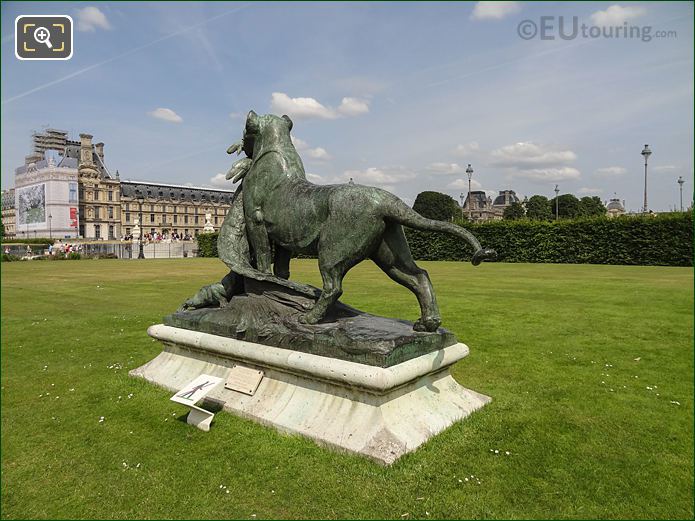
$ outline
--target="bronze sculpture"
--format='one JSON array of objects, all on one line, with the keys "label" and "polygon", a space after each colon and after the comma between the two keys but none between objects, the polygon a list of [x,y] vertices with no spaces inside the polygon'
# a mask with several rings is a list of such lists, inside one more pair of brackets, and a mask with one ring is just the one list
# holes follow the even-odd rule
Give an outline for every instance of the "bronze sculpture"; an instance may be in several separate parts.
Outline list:
[{"label": "bronze sculpture", "polygon": [[[347,271],[369,257],[392,279],[411,290],[419,300],[421,315],[412,328],[418,331],[436,332],[441,322],[434,291],[426,271],[414,264],[402,226],[420,230],[446,232],[468,241],[474,249],[473,264],[496,257],[494,250],[483,249],[470,231],[451,223],[425,219],[394,195],[382,189],[354,184],[316,185],[307,181],[302,162],[290,138],[292,122],[288,116],[258,115],[251,110],[247,117],[242,141],[231,146],[227,153],[244,152],[247,157],[235,163],[226,178],[242,181],[220,232],[218,243],[219,256],[232,271],[220,283],[205,287],[183,305],[184,309],[218,306],[243,291],[244,279],[274,284],[313,298],[298,319],[302,324],[317,324],[342,295],[342,282]],[[288,280],[290,258],[297,254],[317,254],[323,285],[320,293],[314,288]]]}]

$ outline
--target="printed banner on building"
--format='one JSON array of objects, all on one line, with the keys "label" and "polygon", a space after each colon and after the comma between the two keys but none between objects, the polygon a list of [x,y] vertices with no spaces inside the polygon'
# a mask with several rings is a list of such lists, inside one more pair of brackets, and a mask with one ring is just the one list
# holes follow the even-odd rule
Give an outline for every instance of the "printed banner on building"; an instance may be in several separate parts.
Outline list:
[{"label": "printed banner on building", "polygon": [[71,206],[70,211],[70,227],[75,228],[79,227],[78,226],[78,215],[77,208]]}]

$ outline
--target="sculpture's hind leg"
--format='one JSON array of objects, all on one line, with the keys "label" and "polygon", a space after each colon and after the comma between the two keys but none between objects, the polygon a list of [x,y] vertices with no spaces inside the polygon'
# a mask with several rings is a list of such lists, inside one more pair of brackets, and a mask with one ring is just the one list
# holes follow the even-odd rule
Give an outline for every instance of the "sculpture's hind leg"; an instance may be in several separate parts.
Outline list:
[{"label": "sculpture's hind leg", "polygon": [[417,297],[421,310],[421,317],[414,325],[415,331],[435,331],[441,323],[441,318],[432,285],[427,272],[416,265],[413,259],[401,225],[389,222],[384,233],[383,240],[372,259],[391,279],[411,290]]},{"label": "sculpture's hind leg", "polygon": [[305,314],[300,317],[301,323],[314,324],[319,322],[325,315],[329,306],[336,302],[342,294],[342,282],[345,275],[349,268],[343,262],[336,265],[322,265],[321,259],[319,259],[319,266],[323,281],[323,287],[321,295],[313,307]]}]

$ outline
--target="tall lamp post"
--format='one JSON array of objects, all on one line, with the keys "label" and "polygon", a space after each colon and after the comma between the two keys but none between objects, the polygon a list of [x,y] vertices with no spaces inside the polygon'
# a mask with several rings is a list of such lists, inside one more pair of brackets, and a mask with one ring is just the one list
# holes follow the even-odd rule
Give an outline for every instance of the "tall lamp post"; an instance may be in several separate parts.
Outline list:
[{"label": "tall lamp post", "polygon": [[644,157],[644,199],[643,212],[646,213],[648,212],[647,193],[647,169],[648,159],[652,152],[651,151],[648,144],[645,144],[644,148],[641,153]]},{"label": "tall lamp post", "polygon": [[52,239],[52,214],[49,212],[48,218],[49,222],[49,238]]},{"label": "tall lamp post", "polygon": [[679,185],[680,191],[680,211],[683,212],[683,185],[685,181],[682,176],[679,176],[678,180],[677,181]]},{"label": "tall lamp post", "polygon": [[469,221],[472,221],[472,216],[471,212],[472,210],[471,187],[471,183],[473,171],[471,164],[467,165],[466,173],[468,177],[468,213]]},{"label": "tall lamp post", "polygon": [[144,229],[142,217],[142,207],[143,199],[142,197],[138,199],[139,205],[139,213],[140,227],[139,246],[139,250],[138,259],[145,259],[144,252],[143,239]]},{"label": "tall lamp post", "polygon": [[554,191],[556,195],[555,200],[555,217],[557,221],[559,218],[559,188],[557,184],[556,183]]}]

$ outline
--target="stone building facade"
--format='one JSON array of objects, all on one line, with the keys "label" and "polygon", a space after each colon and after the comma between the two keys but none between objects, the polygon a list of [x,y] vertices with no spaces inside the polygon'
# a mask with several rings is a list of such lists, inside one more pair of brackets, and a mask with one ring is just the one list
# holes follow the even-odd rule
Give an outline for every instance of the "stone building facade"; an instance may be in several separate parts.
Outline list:
[{"label": "stone building facade", "polygon": [[[470,196],[471,202],[469,202],[468,194],[465,194],[465,200],[462,205],[463,215],[466,217],[470,216],[473,221],[499,220],[503,219],[504,210],[514,202],[520,202],[516,194],[513,190],[501,190],[494,200],[483,191],[471,191]],[[470,206],[470,214],[469,211],[469,204]]]},{"label": "stone building facade", "polygon": [[[70,140],[66,131],[50,129],[33,135],[33,152],[25,158],[25,164],[15,170],[15,188],[28,187],[27,196],[22,201],[25,216],[29,215],[32,223],[17,227],[17,237],[39,237],[101,239],[117,239],[130,235],[142,211],[142,233],[176,234],[194,236],[204,231],[206,213],[211,214],[211,225],[218,230],[230,205],[233,191],[158,183],[121,180],[118,171],[112,172],[106,165],[103,143],[92,143],[93,136],[85,133],[79,134],[79,140]],[[8,207],[6,212],[3,191],[3,222],[14,220],[18,209]],[[15,194],[14,207],[18,207],[19,195]]]},{"label": "stone building facade", "polygon": [[11,238],[15,237],[16,230],[15,225],[15,192],[14,188],[2,191],[2,207],[2,222],[4,229],[4,237]]}]

